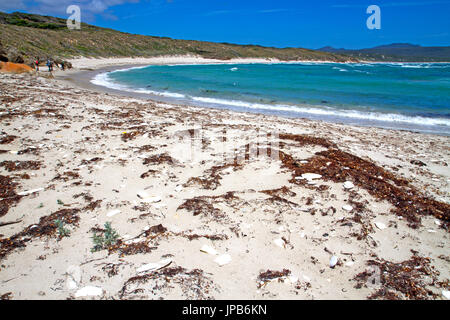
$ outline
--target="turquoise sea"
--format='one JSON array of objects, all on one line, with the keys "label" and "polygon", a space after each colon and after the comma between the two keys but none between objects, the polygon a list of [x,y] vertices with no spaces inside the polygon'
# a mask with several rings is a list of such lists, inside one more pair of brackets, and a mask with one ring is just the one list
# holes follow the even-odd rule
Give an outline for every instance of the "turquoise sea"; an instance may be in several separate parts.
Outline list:
[{"label": "turquoise sea", "polygon": [[275,64],[234,64],[146,66],[98,74],[92,81],[95,84],[115,89],[146,94],[150,96],[185,104],[294,117],[317,119],[328,121],[397,129],[402,129],[450,135],[450,63],[360,63],[346,64],[324,63],[279,63]]}]

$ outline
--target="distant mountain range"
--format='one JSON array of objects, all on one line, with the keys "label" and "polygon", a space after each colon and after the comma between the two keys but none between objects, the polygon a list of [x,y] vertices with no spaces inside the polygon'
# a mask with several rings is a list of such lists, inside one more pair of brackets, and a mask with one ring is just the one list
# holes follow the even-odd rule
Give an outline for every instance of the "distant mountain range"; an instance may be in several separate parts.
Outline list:
[{"label": "distant mountain range", "polygon": [[331,53],[347,55],[361,60],[376,61],[416,62],[450,62],[450,46],[444,46],[428,47],[406,43],[393,43],[393,44],[377,46],[372,48],[360,49],[347,49],[341,48],[339,49],[328,46],[316,50]]}]

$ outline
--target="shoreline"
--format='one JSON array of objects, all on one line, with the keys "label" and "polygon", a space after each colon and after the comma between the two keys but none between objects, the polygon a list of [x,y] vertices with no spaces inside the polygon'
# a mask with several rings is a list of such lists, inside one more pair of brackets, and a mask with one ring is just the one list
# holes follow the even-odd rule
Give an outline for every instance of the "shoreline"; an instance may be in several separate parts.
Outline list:
[{"label": "shoreline", "polygon": [[[139,58],[120,58],[90,59],[86,58],[71,60],[72,64],[80,66],[75,69],[67,71],[56,70],[55,74],[55,78],[62,81],[69,82],[78,87],[85,89],[137,98],[149,99],[156,102],[173,104],[183,106],[190,106],[210,109],[229,110],[240,113],[261,114],[284,118],[291,118],[306,119],[344,125],[402,131],[443,136],[450,136],[450,132],[444,132],[432,130],[432,126],[420,128],[418,124],[406,124],[398,125],[394,122],[367,118],[368,119],[349,117],[337,114],[335,115],[324,115],[312,113],[303,113],[299,115],[295,112],[287,111],[255,109],[255,110],[243,107],[236,107],[204,102],[162,96],[157,94],[143,93],[117,89],[92,83],[93,78],[99,74],[134,68],[145,67],[151,65],[175,65],[230,64],[261,63],[265,64],[276,63],[337,63],[332,61],[301,61],[283,62],[278,60],[254,59],[237,59],[225,61],[187,56],[175,56],[173,57]],[[316,106],[304,105],[308,108]],[[373,62],[357,62],[360,63],[375,63]]]},{"label": "shoreline", "polygon": [[[9,198],[3,199],[0,220],[0,296],[19,299],[365,299],[374,295],[381,299],[447,299],[445,283],[450,277],[448,218],[450,210],[450,139],[443,136],[336,124],[298,118],[294,119],[189,106],[180,108],[176,105],[83,89],[62,81],[29,75],[0,74],[1,103],[0,120],[2,124],[0,174]],[[374,289],[364,277],[369,261],[377,260],[391,278]],[[118,234],[120,241],[113,247],[94,247],[93,234],[102,235],[107,221]],[[403,279],[409,279],[415,289],[410,292]],[[63,222],[61,229],[54,224],[55,219]],[[400,206],[398,201],[407,201],[412,205]],[[271,150],[270,157],[264,156],[264,149]],[[258,152],[250,156],[256,142]]]}]

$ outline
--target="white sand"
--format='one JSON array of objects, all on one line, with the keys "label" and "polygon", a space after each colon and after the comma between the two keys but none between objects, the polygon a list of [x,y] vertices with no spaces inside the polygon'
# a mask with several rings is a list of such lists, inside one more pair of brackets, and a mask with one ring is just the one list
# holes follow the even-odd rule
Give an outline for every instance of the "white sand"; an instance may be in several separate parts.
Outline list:
[{"label": "white sand", "polygon": [[207,59],[199,56],[187,55],[181,56],[165,56],[146,58],[139,57],[133,58],[87,58],[83,57],[69,60],[76,69],[97,69],[105,67],[123,65],[146,65],[144,64],[153,65],[189,64],[233,64],[272,63],[336,63],[338,62],[328,61],[282,61],[272,58],[240,58],[227,60]]},{"label": "white sand", "polygon": [[[364,128],[313,121],[162,104],[81,89],[53,80],[26,75],[0,75],[2,131],[16,138],[0,146],[0,161],[40,161],[41,169],[9,171],[0,165],[0,175],[9,176],[17,182],[16,193],[45,188],[24,196],[0,218],[0,223],[17,222],[0,227],[0,250],[6,254],[0,261],[0,294],[16,299],[114,298],[119,299],[364,299],[377,290],[370,285],[357,289],[354,276],[366,270],[366,261],[377,258],[397,263],[410,259],[414,249],[420,257],[430,257],[430,264],[440,273],[433,286],[429,277],[423,276],[424,286],[436,293],[435,299],[443,299],[438,281],[448,281],[450,274],[448,248],[450,243],[448,232],[439,226],[442,221],[430,216],[423,217],[419,229],[410,228],[406,220],[392,213],[393,204],[370,195],[366,186],[346,189],[343,184],[320,178],[312,180],[312,185],[291,182],[293,172],[278,159],[252,158],[238,167],[223,167],[223,154],[233,157],[237,146],[240,151],[259,133],[272,132],[322,137],[336,144],[339,149],[361,157],[407,180],[427,196],[450,203],[450,179],[450,138],[446,137],[372,128]],[[109,221],[118,233],[125,249],[127,244],[140,243],[149,252],[130,254],[104,250],[91,253],[93,232]],[[65,223],[71,234],[57,241],[56,234],[39,237],[29,230],[40,230],[39,219],[63,209],[79,209],[77,224]],[[279,149],[301,163],[308,163],[315,153],[329,149],[318,145],[303,145],[291,140],[281,139]],[[261,284],[257,277],[267,270],[280,271],[288,269],[291,275]],[[7,238],[22,235],[16,240],[25,241],[24,247],[8,251]],[[147,283],[126,282],[148,266]],[[281,199],[271,197],[262,191],[286,187],[289,191],[276,193]],[[77,67],[99,67],[99,61],[84,59]],[[201,136],[186,140],[188,129],[200,129]],[[359,210],[354,202],[350,212],[343,209],[352,199],[366,207]],[[147,63],[151,61],[123,59],[113,63]],[[361,232],[368,227],[367,237],[359,240],[352,234]],[[218,183],[211,189],[202,187],[201,180]],[[198,206],[199,214],[189,209],[186,200]],[[339,264],[330,269],[330,260],[335,255]],[[427,166],[412,165],[411,160],[422,160]],[[38,147],[37,152],[19,153],[30,147]],[[354,218],[355,212],[361,215],[361,221],[345,220]],[[201,252],[205,245],[211,247],[210,253]],[[387,288],[404,299],[404,293]],[[151,228],[160,224],[166,229]]]}]

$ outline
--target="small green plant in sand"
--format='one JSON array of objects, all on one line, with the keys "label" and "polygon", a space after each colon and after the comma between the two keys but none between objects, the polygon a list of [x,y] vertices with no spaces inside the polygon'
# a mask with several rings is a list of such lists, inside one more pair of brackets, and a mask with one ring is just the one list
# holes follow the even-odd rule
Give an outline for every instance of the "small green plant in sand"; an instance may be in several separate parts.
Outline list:
[{"label": "small green plant in sand", "polygon": [[110,222],[106,222],[104,226],[105,228],[106,229],[102,232],[104,233],[99,235],[100,234],[94,233],[94,234],[92,238],[93,240],[94,246],[91,250],[91,252],[96,252],[105,249],[107,249],[109,246],[114,245],[119,237],[119,235],[116,230],[112,229],[111,224]]},{"label": "small green plant in sand", "polygon": [[59,199],[57,199],[57,204],[60,205],[64,205],[64,202]]},{"label": "small green plant in sand", "polygon": [[61,239],[61,238],[70,236],[70,230],[64,227],[64,223],[62,220],[58,219],[54,221],[57,227],[58,238]]}]

